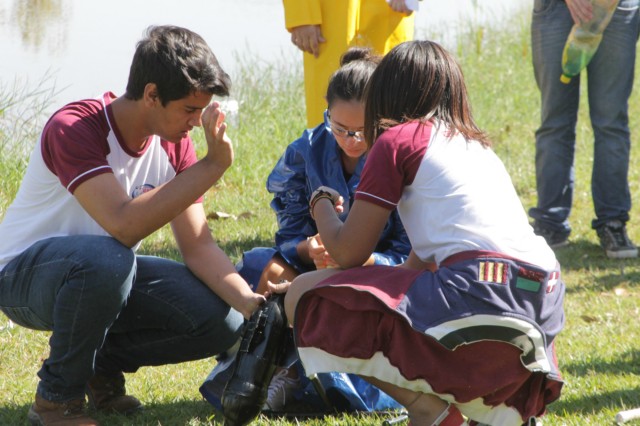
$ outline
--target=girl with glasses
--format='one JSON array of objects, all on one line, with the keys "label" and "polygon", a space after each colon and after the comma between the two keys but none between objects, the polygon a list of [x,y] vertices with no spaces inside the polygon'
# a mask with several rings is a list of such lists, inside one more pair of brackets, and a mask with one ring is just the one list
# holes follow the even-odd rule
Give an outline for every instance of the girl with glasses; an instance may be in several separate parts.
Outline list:
[{"label": "girl with glasses", "polygon": [[[275,235],[276,247],[258,247],[244,253],[243,258],[237,266],[238,271],[259,294],[264,294],[268,283],[289,280],[304,272],[339,266],[324,248],[308,206],[312,192],[317,186],[327,185],[339,192],[344,201],[339,217],[344,221],[348,215],[365,161],[368,147],[364,139],[364,98],[365,86],[380,60],[369,48],[353,47],[343,54],[340,67],[331,77],[326,94],[327,108],[323,122],[313,128],[305,130],[300,138],[290,144],[267,179],[267,190],[275,195],[270,205],[277,216],[279,228]],[[339,386],[339,391],[349,393],[339,407],[323,407],[330,411],[337,409],[342,411],[399,408],[397,403],[358,377],[320,375],[319,379],[326,387]],[[375,248],[361,265],[396,265],[405,261],[410,251],[410,244],[397,212],[392,211],[378,236]],[[296,368],[277,372],[270,388],[266,409],[281,412],[303,384],[299,383]],[[212,394],[219,393],[224,384],[221,380],[232,359],[225,363],[219,363],[201,389],[205,398],[219,407],[218,397]],[[358,389],[358,393],[350,393],[349,388]]]},{"label": "girl with glasses", "polygon": [[[256,292],[263,294],[267,289],[267,281],[278,282],[292,279],[300,273],[312,270],[338,266],[324,248],[308,206],[312,191],[320,185],[332,186],[343,197],[344,201],[340,215],[341,221],[347,217],[366,157],[368,147],[364,140],[364,105],[363,100],[365,87],[380,58],[367,48],[355,47],[346,51],[341,60],[341,67],[331,77],[326,94],[327,106],[324,122],[314,128],[305,130],[300,138],[290,144],[267,179],[267,189],[275,195],[271,205],[278,219],[279,228],[275,236],[276,248],[257,248],[245,253],[239,268],[240,273],[256,286]],[[410,251],[409,241],[396,212],[392,212],[371,255],[363,261],[362,265],[395,265],[403,262]]]}]

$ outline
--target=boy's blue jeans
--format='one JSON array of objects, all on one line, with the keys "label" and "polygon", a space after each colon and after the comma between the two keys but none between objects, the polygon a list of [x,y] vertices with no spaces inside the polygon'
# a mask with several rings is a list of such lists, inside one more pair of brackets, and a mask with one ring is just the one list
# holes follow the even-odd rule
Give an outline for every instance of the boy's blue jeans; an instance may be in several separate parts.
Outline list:
[{"label": "boy's blue jeans", "polygon": [[84,397],[86,383],[95,372],[105,374],[136,371],[139,367],[181,362],[209,357],[228,349],[240,337],[243,316],[224,302],[182,264],[171,260],[148,256],[136,256],[133,251],[110,237],[80,235],[50,238],[36,243],[8,264],[0,273],[0,309],[17,324],[37,330],[51,330],[50,353],[39,372],[38,394],[49,401],[65,401]]},{"label": "boy's blue jeans", "polygon": [[[568,85],[560,82],[562,52],[573,23],[566,2],[559,0],[534,0],[531,35],[534,74],[541,93],[541,124],[536,133],[536,175],[538,198],[537,207],[530,210],[529,215],[542,227],[556,231],[570,233],[568,220],[572,204],[574,185],[574,162],[576,131],[581,82],[586,82],[591,123],[594,137],[591,189],[596,218],[592,221],[592,227],[596,228],[611,220],[628,221],[631,202],[628,180],[630,149],[630,133],[628,123],[628,100],[632,90],[639,27],[638,0],[621,0],[605,32],[599,48],[586,69],[586,80],[576,75]],[[591,166],[577,165],[582,168]]]}]

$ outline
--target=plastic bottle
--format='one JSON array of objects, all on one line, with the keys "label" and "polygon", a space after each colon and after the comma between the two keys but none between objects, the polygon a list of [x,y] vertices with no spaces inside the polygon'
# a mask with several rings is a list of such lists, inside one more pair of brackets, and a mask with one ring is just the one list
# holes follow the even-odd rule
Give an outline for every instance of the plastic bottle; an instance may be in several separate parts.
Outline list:
[{"label": "plastic bottle", "polygon": [[591,0],[592,8],[592,20],[574,25],[569,35],[563,51],[562,60],[562,74],[560,80],[567,85],[573,77],[579,74],[588,64],[597,50],[602,38],[605,29],[609,23],[614,12],[620,0]]}]

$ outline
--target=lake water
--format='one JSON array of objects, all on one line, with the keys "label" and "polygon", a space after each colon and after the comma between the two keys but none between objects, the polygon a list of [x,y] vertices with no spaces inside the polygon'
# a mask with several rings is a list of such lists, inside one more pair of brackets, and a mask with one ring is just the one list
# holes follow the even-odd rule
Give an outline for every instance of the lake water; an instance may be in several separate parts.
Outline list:
[{"label": "lake water", "polygon": [[[56,93],[52,101],[53,108],[73,100],[97,95],[107,90],[120,94],[124,91],[130,63],[136,44],[146,27],[153,24],[173,24],[186,27],[199,33],[209,43],[221,64],[233,78],[237,56],[252,55],[258,61],[269,61],[286,59],[299,60],[301,55],[290,42],[289,35],[284,28],[282,0],[190,0],[172,1],[114,0],[106,1],[84,0],[0,0],[0,89],[37,86],[54,87]],[[416,37],[425,37],[435,33],[444,38],[471,20],[489,25],[498,25],[506,16],[531,7],[532,0],[423,0],[416,15]],[[439,40],[446,45],[447,40]]]}]

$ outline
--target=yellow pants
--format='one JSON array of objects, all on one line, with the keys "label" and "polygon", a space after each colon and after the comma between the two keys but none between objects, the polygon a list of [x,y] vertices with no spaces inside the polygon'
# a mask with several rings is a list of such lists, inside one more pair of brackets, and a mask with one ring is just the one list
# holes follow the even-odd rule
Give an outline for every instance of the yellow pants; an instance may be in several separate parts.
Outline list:
[{"label": "yellow pants", "polygon": [[325,97],[329,79],[333,72],[338,69],[340,57],[350,46],[370,46],[379,54],[386,53],[399,43],[413,39],[414,29],[414,16],[394,12],[384,0],[283,0],[285,9],[285,18],[287,30],[302,25],[320,25],[322,34],[327,42],[320,44],[320,53],[317,58],[308,53],[304,53],[304,68],[307,126],[312,127],[322,122],[326,103]]}]

